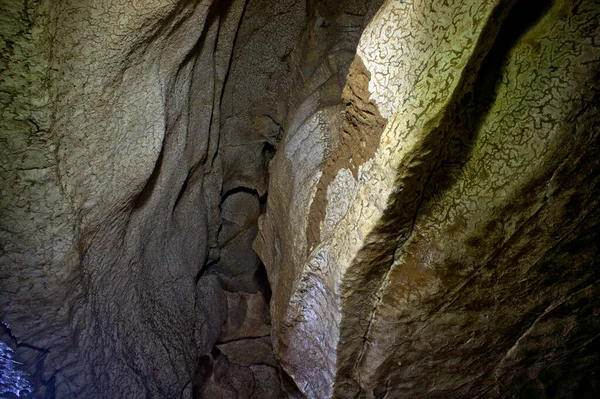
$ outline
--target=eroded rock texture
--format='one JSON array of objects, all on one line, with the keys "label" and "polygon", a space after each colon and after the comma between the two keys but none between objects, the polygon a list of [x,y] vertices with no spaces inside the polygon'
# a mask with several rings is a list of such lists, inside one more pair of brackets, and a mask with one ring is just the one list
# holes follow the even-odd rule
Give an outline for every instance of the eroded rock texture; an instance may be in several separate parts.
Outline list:
[{"label": "eroded rock texture", "polygon": [[595,1],[557,2],[386,1],[362,35],[344,94],[346,107],[339,119],[320,109],[301,125],[288,124],[271,167],[268,207],[255,246],[268,269],[273,286],[273,327],[282,364],[304,394],[310,398],[491,397],[591,397],[598,393],[600,310],[598,302],[598,226],[599,74],[600,5]]},{"label": "eroded rock texture", "polygon": [[221,10],[208,2],[61,2],[2,2],[6,18],[3,55],[3,142],[6,146],[3,169],[2,266],[2,317],[17,342],[39,389],[36,396],[77,397],[167,397],[190,396],[198,356],[211,350],[226,314],[225,293],[214,275],[197,280],[218,222],[207,210],[219,201],[220,181],[211,162],[217,150],[217,138],[209,133],[211,121],[217,121],[218,83],[223,81],[229,60],[215,58],[216,48],[229,54],[236,28],[220,24]]},{"label": "eroded rock texture", "polygon": [[379,2],[343,2],[250,0],[96,1],[30,1],[8,0],[1,2],[1,103],[2,185],[0,231],[0,317],[4,342],[11,345],[33,387],[35,397],[132,397],[274,398],[297,395],[295,384],[281,370],[271,342],[270,290],[263,264],[252,248],[267,201],[268,165],[290,120],[297,124],[316,111],[335,116],[341,112],[341,93],[361,32],[378,7]]},{"label": "eroded rock texture", "polygon": [[598,397],[600,310],[598,302],[599,206],[600,4],[594,0],[492,1],[374,0],[144,0],[0,0],[0,280],[1,362],[10,358],[10,374],[31,380],[0,385],[0,397],[22,389],[37,398],[233,398]]},{"label": "eroded rock texture", "polygon": [[250,106],[265,97],[272,74],[285,68],[287,56],[295,46],[308,20],[305,2],[225,1],[6,1],[1,2],[1,105],[2,185],[0,232],[0,311],[5,341],[13,346],[31,378],[36,397],[202,397],[208,386],[220,387],[219,376],[234,374],[239,381],[225,384],[220,397],[280,397],[280,372],[270,345],[269,290],[262,264],[251,248],[264,202],[267,163],[273,153],[263,148],[274,139],[272,121]]}]

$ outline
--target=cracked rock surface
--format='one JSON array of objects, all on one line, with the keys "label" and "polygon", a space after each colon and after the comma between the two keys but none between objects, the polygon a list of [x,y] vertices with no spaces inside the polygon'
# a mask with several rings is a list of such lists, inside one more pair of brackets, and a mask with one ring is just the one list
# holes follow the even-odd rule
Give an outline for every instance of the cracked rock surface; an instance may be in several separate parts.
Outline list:
[{"label": "cracked rock surface", "polygon": [[594,0],[448,0],[142,0],[0,0],[0,372],[0,397],[65,398],[301,398],[598,397],[600,365],[600,199],[600,4]]}]

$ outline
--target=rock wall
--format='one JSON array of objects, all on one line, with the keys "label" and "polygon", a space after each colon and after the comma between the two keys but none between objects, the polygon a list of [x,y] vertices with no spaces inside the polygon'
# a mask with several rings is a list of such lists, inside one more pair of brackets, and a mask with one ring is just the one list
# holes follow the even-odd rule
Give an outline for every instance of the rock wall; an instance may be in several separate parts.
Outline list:
[{"label": "rock wall", "polygon": [[[266,165],[271,153],[263,153],[263,138],[246,126],[228,129],[233,109],[241,105],[240,87],[249,98],[263,96],[269,75],[280,68],[306,23],[305,4],[297,2],[280,3],[265,13],[268,3],[257,1],[17,1],[2,1],[1,52],[2,148],[0,242],[0,317],[3,327],[2,339],[12,346],[30,378],[35,397],[202,397],[209,384],[223,397],[280,397],[279,369],[270,346],[269,289],[261,262],[251,249],[261,205],[256,192],[264,196]],[[262,77],[262,82],[242,78],[249,70]],[[220,382],[235,373],[238,382]],[[242,356],[249,347],[254,356],[249,359]],[[264,37],[277,34],[277,41],[264,41]],[[266,24],[262,37],[254,34]]]},{"label": "rock wall", "polygon": [[0,395],[14,397],[19,389],[36,398],[233,398],[556,397],[598,396],[599,355],[599,195],[600,53],[599,4],[593,0],[410,1],[180,0],[161,1],[1,0],[0,5],[0,340],[0,371],[15,378],[0,385]]},{"label": "rock wall", "polygon": [[344,93],[346,107],[339,119],[320,110],[300,128],[290,122],[270,168],[269,202],[255,247],[268,268],[273,286],[273,327],[282,364],[306,397],[373,398],[418,397],[576,397],[597,392],[599,315],[598,298],[598,205],[599,93],[598,3],[592,1],[568,2],[458,1],[445,3],[425,1],[386,1],[362,35]]},{"label": "rock wall", "polygon": [[[16,29],[4,35],[4,60],[9,63],[3,89],[6,111],[3,120],[7,146],[3,179],[2,250],[2,319],[29,366],[39,397],[142,397],[172,397],[190,395],[197,354],[210,351],[225,316],[224,293],[214,278],[197,284],[196,277],[207,256],[210,232],[206,209],[219,193],[218,186],[204,186],[204,175],[212,173],[210,162],[217,150],[208,128],[213,113],[215,93],[207,89],[224,76],[228,61],[213,59],[217,33],[224,37],[220,44],[227,51],[235,31],[218,31],[219,10],[207,2],[78,2],[12,2],[3,2]],[[190,111],[194,104],[208,104],[201,112]],[[21,94],[27,102],[16,101]]]},{"label": "rock wall", "polygon": [[[11,346],[1,353],[25,364],[18,372],[30,376],[33,397],[173,397],[272,398],[297,395],[297,387],[282,371],[272,348],[269,304],[271,291],[263,265],[251,246],[258,230],[257,221],[267,204],[268,164],[278,147],[287,121],[295,118],[297,122],[322,108],[338,114],[347,73],[363,28],[379,6],[377,2],[313,2],[253,0],[205,1],[7,1],[2,2],[2,87],[2,213],[0,233],[0,316],[3,340]],[[0,394],[16,394],[8,389]]]}]

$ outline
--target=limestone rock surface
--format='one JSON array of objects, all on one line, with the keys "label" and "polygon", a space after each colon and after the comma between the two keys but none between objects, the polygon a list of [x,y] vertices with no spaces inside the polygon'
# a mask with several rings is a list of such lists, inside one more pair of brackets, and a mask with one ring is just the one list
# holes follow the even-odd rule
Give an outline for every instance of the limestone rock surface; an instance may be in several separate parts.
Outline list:
[{"label": "limestone rock surface", "polygon": [[592,1],[567,2],[461,1],[422,1],[386,1],[363,32],[344,92],[345,109],[340,118],[320,110],[299,129],[293,124],[286,125],[281,145],[270,166],[269,201],[255,247],[268,269],[273,287],[272,321],[281,364],[309,398],[520,397],[577,397],[598,394],[600,311],[598,299],[599,255],[598,203],[600,168],[597,155],[600,146],[599,3]]},{"label": "limestone rock surface", "polygon": [[[247,108],[244,100],[262,97],[271,72],[284,67],[283,57],[294,45],[306,21],[304,2],[181,0],[157,1],[32,1],[8,0],[0,2],[0,100],[2,117],[0,123],[0,316],[3,340],[11,346],[33,385],[35,398],[150,398],[203,397],[204,384],[216,343],[258,334],[270,343],[269,290],[262,264],[251,248],[265,188],[265,173],[270,153],[263,151],[265,130],[229,129],[231,118]],[[255,390],[279,392],[279,365],[271,361],[257,366]],[[224,361],[218,370],[230,374]],[[244,123],[254,116],[242,114]],[[277,41],[264,40],[275,34]],[[245,79],[250,71],[256,79]]]},{"label": "limestone rock surface", "polygon": [[598,397],[600,365],[600,204],[600,4],[595,0],[367,0],[0,0],[0,362],[0,396],[22,393],[34,398],[221,398],[244,399],[309,398]]}]

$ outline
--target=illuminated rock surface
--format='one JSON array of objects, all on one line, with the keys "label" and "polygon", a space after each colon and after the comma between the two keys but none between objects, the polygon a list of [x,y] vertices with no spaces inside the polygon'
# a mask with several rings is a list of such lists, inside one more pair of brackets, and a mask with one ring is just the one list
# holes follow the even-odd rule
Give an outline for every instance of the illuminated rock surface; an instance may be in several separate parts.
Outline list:
[{"label": "illuminated rock surface", "polygon": [[595,1],[345,1],[247,0],[93,1],[5,0],[0,3],[0,246],[1,394],[45,398],[278,398],[597,397],[600,393],[599,210],[600,150],[600,4]]},{"label": "illuminated rock surface", "polygon": [[[598,214],[599,56],[598,4],[593,2],[519,3],[511,9],[511,2],[388,2],[381,8],[362,36],[355,62],[357,74],[348,76],[346,116],[340,132],[309,121],[322,118],[316,111],[301,128],[290,127],[271,165],[269,205],[255,246],[268,269],[273,286],[273,322],[282,364],[308,397],[507,397],[578,396],[598,390],[598,336],[600,329],[598,294]],[[298,155],[320,153],[326,154],[323,161]],[[372,96],[363,94],[364,79]],[[388,120],[381,132],[380,117]]]}]

